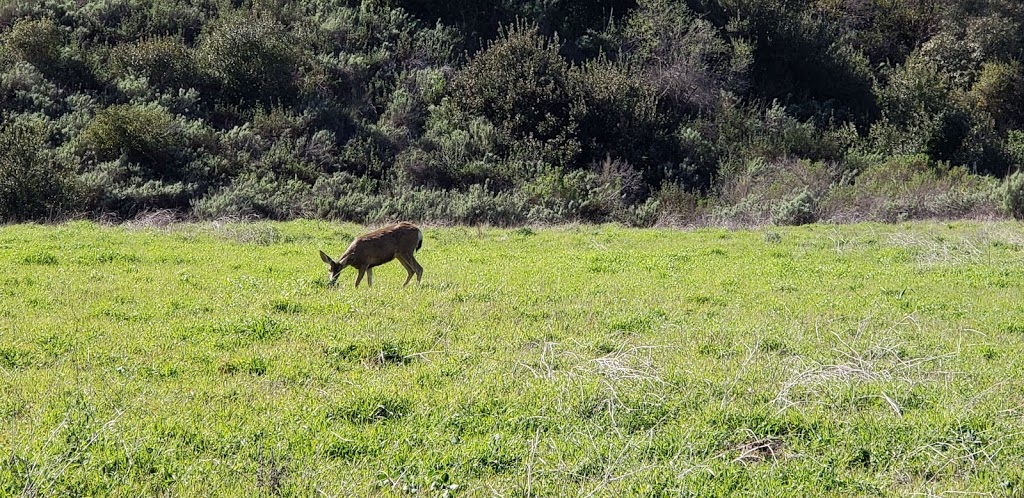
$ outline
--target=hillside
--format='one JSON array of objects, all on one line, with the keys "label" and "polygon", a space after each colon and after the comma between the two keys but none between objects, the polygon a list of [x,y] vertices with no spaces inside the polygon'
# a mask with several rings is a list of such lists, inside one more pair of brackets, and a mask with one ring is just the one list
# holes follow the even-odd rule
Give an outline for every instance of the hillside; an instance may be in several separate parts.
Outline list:
[{"label": "hillside", "polygon": [[630,225],[836,221],[997,216],[1021,211],[1024,181],[1013,175],[1024,161],[1024,6],[1014,0],[933,0],[912,2],[817,0],[633,0],[503,2],[412,0],[345,2],[114,0],[96,2],[7,2],[0,10],[0,219],[7,222],[84,216],[129,219],[148,211],[169,209],[190,217],[318,217],[363,222],[399,218],[507,225],[571,221],[615,221]]}]

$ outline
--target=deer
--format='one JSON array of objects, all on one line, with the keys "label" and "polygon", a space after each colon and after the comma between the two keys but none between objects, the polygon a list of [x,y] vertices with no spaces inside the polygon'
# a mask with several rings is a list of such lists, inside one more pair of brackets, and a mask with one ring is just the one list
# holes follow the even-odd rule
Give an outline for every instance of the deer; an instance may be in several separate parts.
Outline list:
[{"label": "deer", "polygon": [[355,287],[358,287],[365,273],[367,277],[368,287],[372,287],[372,268],[397,259],[409,273],[403,287],[408,285],[415,273],[418,285],[421,280],[423,269],[414,257],[414,253],[422,247],[423,234],[419,228],[407,221],[387,226],[355,238],[340,258],[336,262],[321,250],[320,257],[329,267],[329,286],[333,286],[344,268],[350,266],[358,269],[358,275],[355,281]]}]

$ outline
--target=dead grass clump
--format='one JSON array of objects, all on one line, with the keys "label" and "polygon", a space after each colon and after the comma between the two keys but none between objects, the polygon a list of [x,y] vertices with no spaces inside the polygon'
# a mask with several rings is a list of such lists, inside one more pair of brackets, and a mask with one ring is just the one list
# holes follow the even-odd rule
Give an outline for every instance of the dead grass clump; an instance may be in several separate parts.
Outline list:
[{"label": "dead grass clump", "polygon": [[165,229],[179,223],[185,221],[185,218],[179,211],[170,209],[161,209],[157,210],[148,210],[140,213],[127,223],[129,227],[138,229],[145,228],[156,228]]},{"label": "dead grass clump", "polygon": [[753,464],[784,459],[789,456],[786,451],[784,446],[784,442],[782,438],[772,436],[762,437],[758,437],[751,432],[748,439],[731,449],[730,452],[738,452],[738,454],[733,460],[733,462],[747,464]]}]

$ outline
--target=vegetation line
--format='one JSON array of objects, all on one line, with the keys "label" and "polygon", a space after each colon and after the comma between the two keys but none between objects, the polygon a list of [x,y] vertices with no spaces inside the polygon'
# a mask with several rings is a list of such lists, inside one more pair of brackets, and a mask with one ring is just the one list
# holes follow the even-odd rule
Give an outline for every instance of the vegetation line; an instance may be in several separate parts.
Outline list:
[{"label": "vegetation line", "polygon": [[951,0],[908,2],[797,0],[634,0],[505,2],[420,0],[311,2],[139,0],[96,2],[7,2],[0,15],[0,223],[84,218],[123,221],[168,211],[186,219],[317,218],[376,224],[395,220],[503,226],[614,221],[629,226],[760,226],[833,222],[1024,218],[1024,6],[1009,0]]}]

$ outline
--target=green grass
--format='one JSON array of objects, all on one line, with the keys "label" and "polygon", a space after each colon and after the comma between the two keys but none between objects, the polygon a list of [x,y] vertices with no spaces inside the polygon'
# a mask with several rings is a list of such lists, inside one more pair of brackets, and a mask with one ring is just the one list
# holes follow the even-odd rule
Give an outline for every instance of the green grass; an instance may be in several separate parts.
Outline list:
[{"label": "green grass", "polygon": [[406,273],[397,262],[377,269],[373,288],[352,288],[355,271],[344,273],[337,288],[328,288],[318,248],[337,256],[362,227],[314,222],[118,227],[77,222],[54,226],[21,225],[0,227],[0,495],[213,495],[656,496],[660,495],[895,496],[965,492],[1010,496],[1024,491],[1024,231],[1018,223],[982,223],[820,226],[737,231],[630,230],[612,226],[514,230],[427,227],[419,260],[425,268],[424,283],[401,288]]}]

